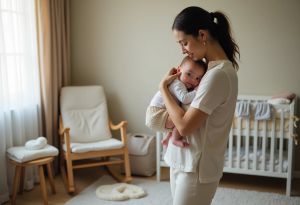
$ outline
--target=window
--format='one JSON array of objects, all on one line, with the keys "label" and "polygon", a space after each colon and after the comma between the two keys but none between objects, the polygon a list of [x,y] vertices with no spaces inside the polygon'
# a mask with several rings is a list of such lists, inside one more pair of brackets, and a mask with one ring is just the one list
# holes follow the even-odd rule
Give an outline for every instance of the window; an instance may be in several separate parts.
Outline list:
[{"label": "window", "polygon": [[37,53],[37,43],[35,20],[34,0],[0,0],[0,109],[4,110],[19,109],[38,104],[39,100],[39,81]]},{"label": "window", "polygon": [[[35,20],[35,13],[34,0],[0,0],[0,166],[2,170],[0,173],[0,205],[9,199],[9,191],[8,182],[11,175],[5,171],[12,172],[6,165],[6,151],[7,147],[24,145],[27,140],[40,136],[41,128],[39,106],[40,99],[39,94],[40,90],[39,85],[38,60],[37,55],[37,44]],[[29,178],[30,183],[25,183],[29,186],[34,183],[30,178],[34,178],[31,174]]]}]

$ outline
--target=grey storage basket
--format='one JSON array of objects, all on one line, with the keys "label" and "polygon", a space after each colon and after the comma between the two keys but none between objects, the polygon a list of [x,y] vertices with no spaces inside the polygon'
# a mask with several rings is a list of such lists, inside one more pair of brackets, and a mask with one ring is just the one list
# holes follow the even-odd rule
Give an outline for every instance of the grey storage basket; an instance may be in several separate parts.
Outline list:
[{"label": "grey storage basket", "polygon": [[129,152],[130,163],[131,167],[131,171],[133,175],[150,176],[151,176],[155,173],[156,169],[156,140],[155,136],[147,135],[148,134],[133,133],[135,134],[128,133],[127,136],[127,144]]}]

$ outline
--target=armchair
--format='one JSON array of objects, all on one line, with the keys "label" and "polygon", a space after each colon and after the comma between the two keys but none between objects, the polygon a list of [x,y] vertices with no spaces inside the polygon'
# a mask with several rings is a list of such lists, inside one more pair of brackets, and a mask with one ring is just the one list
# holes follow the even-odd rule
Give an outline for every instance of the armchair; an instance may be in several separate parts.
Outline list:
[{"label": "armchair", "polygon": [[[116,125],[113,124],[109,119],[105,94],[103,88],[100,86],[68,86],[61,89],[60,102],[60,121],[59,125],[60,145],[60,162],[62,175],[69,193],[75,192],[74,177],[73,170],[75,169],[99,166],[107,166],[108,170],[118,181],[127,182],[132,181],[128,150],[126,143],[126,132],[127,122],[123,121]],[[125,176],[121,177],[113,173],[109,167],[110,166],[116,164],[123,164],[125,169]],[[121,141],[112,137],[111,130],[120,130]],[[94,159],[89,161],[88,159]],[[119,156],[118,158],[114,156]]]}]

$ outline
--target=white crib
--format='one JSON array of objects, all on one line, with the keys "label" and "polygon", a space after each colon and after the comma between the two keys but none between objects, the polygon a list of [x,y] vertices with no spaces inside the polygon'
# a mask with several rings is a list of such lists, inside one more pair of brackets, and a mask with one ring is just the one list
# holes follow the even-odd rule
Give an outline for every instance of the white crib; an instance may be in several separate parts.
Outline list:
[{"label": "white crib", "polygon": [[[264,176],[282,178],[286,178],[286,195],[290,196],[291,188],[292,173],[294,165],[293,161],[294,153],[294,146],[296,142],[294,131],[295,131],[295,119],[296,100],[294,100],[289,104],[283,104],[273,105],[273,117],[268,120],[254,120],[253,115],[248,118],[235,117],[233,121],[229,137],[225,159],[224,167],[223,171],[229,173],[233,173]],[[160,167],[166,166],[162,159],[162,153],[160,141],[162,137],[162,133],[157,133],[157,180],[160,180]],[[271,98],[270,96],[263,96],[243,95],[238,97],[238,101],[247,101],[252,105],[265,101]]]}]

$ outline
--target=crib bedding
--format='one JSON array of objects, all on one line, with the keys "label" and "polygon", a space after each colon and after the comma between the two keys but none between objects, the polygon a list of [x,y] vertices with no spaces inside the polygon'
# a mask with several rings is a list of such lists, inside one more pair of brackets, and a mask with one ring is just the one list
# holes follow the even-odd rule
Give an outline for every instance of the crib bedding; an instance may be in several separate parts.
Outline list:
[{"label": "crib bedding", "polygon": [[[240,125],[242,130],[246,130],[248,127],[249,125],[250,129],[250,130],[255,131],[255,123],[257,123],[257,130],[259,131],[263,131],[265,128],[267,132],[268,131],[272,131],[273,127],[273,120],[260,120],[256,121],[252,118],[253,119],[240,119],[241,121],[241,125]],[[277,132],[279,132],[281,128],[281,119],[279,118],[275,118],[274,121],[275,124],[274,129]],[[284,118],[283,126],[283,130],[284,132],[288,132],[289,130],[289,125],[290,119],[286,118]],[[238,129],[239,123],[239,118],[234,117],[232,127],[234,129]]]},{"label": "crib bedding", "polygon": [[[261,149],[258,149],[256,153],[256,159],[257,161],[255,170],[260,171],[258,170],[265,171],[271,171],[276,172],[280,171],[283,172],[287,172],[288,168],[288,154],[285,150],[282,154],[283,154],[282,159],[282,167],[280,170],[280,159],[279,154],[280,154],[277,150],[274,152],[274,156],[273,163],[271,163],[271,159],[270,150],[266,150],[265,154]],[[229,153],[226,149],[224,167],[229,167],[243,169],[254,169],[254,163],[255,153],[250,151],[247,157],[246,152],[244,147],[240,147],[240,157],[238,158],[236,149],[238,148],[234,147],[232,151],[232,164],[230,165]],[[249,150],[253,150],[253,147],[249,147]],[[264,159],[265,161],[265,166],[263,163]],[[247,159],[248,157],[248,167],[247,164]],[[273,164],[273,170],[271,166],[271,165]],[[239,161],[240,163],[237,162]]]},{"label": "crib bedding", "polygon": [[[279,172],[279,164],[274,164],[274,168],[272,169],[271,170],[271,165],[268,161],[265,165],[265,167],[263,170],[263,164],[261,162],[257,163],[256,168],[254,168],[254,164],[253,162],[249,162],[248,166],[246,168],[246,161],[242,161],[239,165],[239,169],[246,169],[251,170],[255,169],[255,171],[272,172]],[[288,163],[287,161],[283,161],[282,168],[280,173],[286,173],[288,168]],[[232,167],[235,168],[238,166],[237,160],[232,162]],[[229,162],[230,161],[225,161],[224,163],[224,167],[230,167]]]}]

